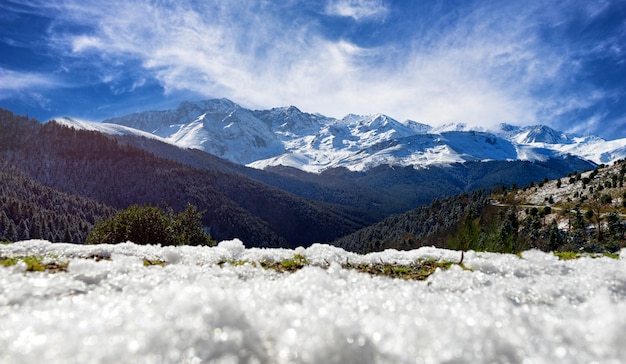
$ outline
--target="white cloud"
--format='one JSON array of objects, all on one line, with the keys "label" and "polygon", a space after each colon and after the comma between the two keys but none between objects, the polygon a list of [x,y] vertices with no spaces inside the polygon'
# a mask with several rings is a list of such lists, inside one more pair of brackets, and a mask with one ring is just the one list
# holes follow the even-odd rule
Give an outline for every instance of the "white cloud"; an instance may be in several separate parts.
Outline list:
[{"label": "white cloud", "polygon": [[18,99],[26,105],[31,105],[40,109],[49,110],[51,105],[51,100],[44,95],[43,91],[60,87],[65,87],[66,85],[55,78],[51,76],[37,73],[27,72],[22,72],[10,70],[0,67],[0,100],[9,99]]},{"label": "white cloud", "polygon": [[336,15],[346,17],[351,17],[356,20],[359,20],[364,18],[379,17],[383,17],[387,14],[388,10],[381,0],[329,0],[324,11],[329,15]]},{"label": "white cloud", "polygon": [[72,52],[79,53],[91,49],[91,48],[96,49],[104,47],[104,45],[100,39],[96,37],[83,35],[79,35],[72,40]]}]

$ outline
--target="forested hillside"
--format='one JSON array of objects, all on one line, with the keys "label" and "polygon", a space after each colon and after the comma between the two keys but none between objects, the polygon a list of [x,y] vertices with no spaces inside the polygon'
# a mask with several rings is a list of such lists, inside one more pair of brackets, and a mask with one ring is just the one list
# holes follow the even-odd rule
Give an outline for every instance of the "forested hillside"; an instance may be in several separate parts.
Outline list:
[{"label": "forested hillside", "polygon": [[362,253],[366,253],[388,249],[410,250],[425,245],[443,247],[447,247],[447,237],[455,232],[460,222],[467,216],[474,216],[479,215],[488,203],[488,194],[483,189],[469,194],[464,194],[440,200],[436,199],[429,205],[400,214],[391,216],[378,223],[336,240],[333,244],[347,250]]},{"label": "forested hillside", "polygon": [[521,187],[515,185],[495,187],[490,193],[479,191],[441,200],[435,199],[430,205],[388,218],[376,224],[339,239],[332,243],[345,249],[358,252],[379,251],[390,248],[408,250],[427,245],[455,249],[515,253],[530,249],[549,251],[599,252],[614,253],[626,245],[626,189],[625,185],[626,161],[618,161],[612,166],[602,165],[592,170],[571,172],[567,177],[553,180],[545,178]]},{"label": "forested hillside", "polygon": [[115,209],[98,202],[76,195],[65,193],[38,183],[6,161],[0,159],[0,240],[13,241],[32,239],[43,239],[56,242],[84,243],[88,232],[96,222],[113,214]]},{"label": "forested hillside", "polygon": [[[553,250],[607,252],[613,253],[626,245],[626,190],[624,186],[626,170],[626,161],[620,160],[609,166],[601,165],[589,171],[574,171],[564,178],[549,180],[545,179],[519,188],[512,186],[512,188],[495,190],[492,196],[492,204],[495,208],[507,210],[507,214],[505,219],[518,226],[518,234],[508,237],[512,244],[517,244],[517,250],[528,248],[535,248],[543,250]],[[485,235],[494,240],[498,229],[483,229]]]}]

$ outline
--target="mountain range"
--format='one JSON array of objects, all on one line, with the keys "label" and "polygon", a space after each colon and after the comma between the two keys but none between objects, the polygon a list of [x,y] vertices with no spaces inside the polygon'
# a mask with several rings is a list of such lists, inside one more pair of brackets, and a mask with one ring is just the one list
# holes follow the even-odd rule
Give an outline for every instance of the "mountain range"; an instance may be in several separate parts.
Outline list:
[{"label": "mountain range", "polygon": [[259,169],[280,166],[292,167],[303,171],[318,173],[335,168],[345,168],[351,171],[362,172],[383,165],[419,168],[472,161],[545,161],[551,158],[560,158],[569,154],[598,164],[607,163],[626,157],[626,139],[608,141],[596,136],[583,136],[560,132],[543,125],[521,127],[503,123],[491,129],[469,128],[463,123],[435,127],[409,120],[400,122],[384,114],[362,115],[351,114],[339,119],[302,112],[294,106],[264,110],[249,110],[227,99],[214,99],[200,102],[183,102],[176,110],[148,111],[105,120],[101,123],[91,124],[68,119],[58,120],[66,125],[117,134],[130,134],[154,137],[180,147],[198,149],[232,162]]},{"label": "mountain range", "polygon": [[[316,242],[329,243],[390,216],[429,204],[432,200],[502,185],[525,185],[531,182],[562,177],[571,172],[594,169],[600,161],[611,161],[624,155],[624,141],[606,141],[593,136],[581,137],[558,132],[546,127],[518,127],[502,124],[497,131],[472,130],[461,124],[433,128],[413,121],[399,122],[385,115],[358,116],[350,114],[341,120],[302,112],[294,107],[265,110],[248,110],[228,100],[220,99],[193,103],[184,101],[176,110],[142,112],[98,123],[62,118],[42,124],[35,120],[15,115],[7,110],[0,110],[0,161],[20,172],[18,184],[24,193],[17,195],[6,189],[1,190],[18,210],[35,210],[44,203],[28,199],[31,184],[59,195],[59,199],[87,200],[80,206],[103,206],[77,209],[81,231],[70,235],[78,242],[97,218],[133,204],[154,204],[181,210],[190,202],[204,212],[203,223],[217,241],[239,237],[249,246],[306,246]],[[12,213],[0,217],[0,225],[8,220],[10,229],[0,226],[0,233],[7,239],[21,239],[38,231],[28,213]],[[63,213],[54,211],[50,217],[41,218],[44,231],[64,220]],[[50,231],[48,236],[65,236],[63,231]],[[67,230],[79,222],[62,225]]]},{"label": "mountain range", "polygon": [[340,120],[303,112],[293,106],[266,110],[248,110],[225,98],[197,102],[183,102],[176,110],[148,111],[93,123],[66,118],[57,119],[55,123],[78,129],[101,132],[162,157],[195,167],[244,176],[290,192],[305,198],[355,208],[369,220],[373,221],[429,203],[432,199],[502,184],[524,184],[547,177],[557,178],[571,171],[592,169],[598,163],[626,156],[626,140],[608,141],[592,136],[582,137],[559,132],[545,126],[521,127],[501,124],[496,131],[489,132],[469,129],[463,124],[450,124],[435,128],[409,120],[400,122],[381,114],[362,116],[351,114]]}]

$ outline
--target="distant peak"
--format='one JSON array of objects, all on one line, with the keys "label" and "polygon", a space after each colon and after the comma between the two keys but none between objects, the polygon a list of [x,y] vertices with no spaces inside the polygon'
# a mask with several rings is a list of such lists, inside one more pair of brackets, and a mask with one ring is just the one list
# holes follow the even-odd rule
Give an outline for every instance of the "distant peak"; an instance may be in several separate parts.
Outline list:
[{"label": "distant peak", "polygon": [[516,131],[520,129],[520,128],[521,127],[506,123],[500,123],[498,126],[500,130],[507,132]]},{"label": "distant peak", "polygon": [[229,99],[223,98],[216,99],[212,99],[193,102],[187,101],[182,101],[176,111],[186,113],[186,114],[194,112],[228,112],[241,107]]},{"label": "distant peak", "polygon": [[426,133],[430,132],[433,128],[430,125],[418,122],[413,120],[407,119],[401,124],[403,124],[414,130],[419,133]]},{"label": "distant peak", "polygon": [[466,123],[460,122],[458,123],[449,123],[443,124],[432,129],[432,132],[437,133],[447,132],[454,131],[466,131],[468,130],[467,125]]},{"label": "distant peak", "polygon": [[302,111],[295,106],[291,105],[292,106],[284,107],[274,108],[270,110],[271,112],[276,113],[280,113],[289,116],[295,115],[304,114]]},{"label": "distant peak", "polygon": [[62,117],[57,117],[49,121],[54,122],[63,122],[61,121],[73,122],[77,121],[77,120],[68,116],[60,116]]},{"label": "distant peak", "polygon": [[342,118],[342,120],[347,121],[353,121],[358,120],[364,117],[361,115],[350,113]]},{"label": "distant peak", "polygon": [[212,105],[222,105],[235,106],[236,104],[232,101],[226,98],[214,98],[216,99],[211,99],[196,101],[184,101],[179,104],[179,108],[182,107],[187,107],[191,106],[200,107],[204,107]]},{"label": "distant peak", "polygon": [[519,129],[516,139],[519,143],[537,143],[560,144],[569,142],[569,137],[565,134],[561,132],[555,130],[547,126],[543,125],[533,125],[525,127]]},{"label": "distant peak", "polygon": [[64,116],[60,117],[57,117],[52,119],[48,121],[50,123],[80,129],[85,127],[83,126],[89,124],[89,122],[81,120],[76,119],[68,116]]}]

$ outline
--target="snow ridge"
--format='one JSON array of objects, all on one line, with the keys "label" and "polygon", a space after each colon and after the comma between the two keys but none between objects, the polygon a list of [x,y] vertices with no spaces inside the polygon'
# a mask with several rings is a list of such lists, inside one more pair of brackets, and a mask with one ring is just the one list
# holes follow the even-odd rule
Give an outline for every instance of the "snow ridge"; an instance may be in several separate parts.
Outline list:
[{"label": "snow ridge", "polygon": [[[304,113],[294,106],[260,110],[248,110],[227,99],[214,99],[200,102],[184,102],[175,110],[149,111],[106,120],[103,125],[116,124],[154,134],[168,142],[184,148],[196,148],[237,163],[260,169],[281,165],[318,173],[330,168],[344,167],[354,171],[364,171],[383,164],[421,168],[436,165],[474,161],[511,161],[515,160],[544,161],[550,158],[572,155],[598,163],[609,163],[617,159],[626,158],[626,138],[610,141],[593,136],[580,136],[560,132],[543,125],[520,127],[503,123],[492,130],[472,128],[462,123],[444,125],[435,128],[410,120],[401,122],[382,114],[362,115],[350,114],[339,120],[316,114]],[[97,129],[106,133],[120,133],[119,129],[99,127],[75,123],[74,127]]]}]

